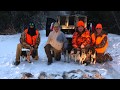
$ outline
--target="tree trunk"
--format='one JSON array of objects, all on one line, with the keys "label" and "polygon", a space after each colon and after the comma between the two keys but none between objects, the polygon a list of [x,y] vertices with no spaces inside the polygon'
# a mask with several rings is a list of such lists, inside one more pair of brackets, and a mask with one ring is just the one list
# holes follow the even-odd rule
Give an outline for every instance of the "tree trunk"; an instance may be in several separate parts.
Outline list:
[{"label": "tree trunk", "polygon": [[119,24],[117,20],[117,18],[114,12],[115,11],[111,11],[112,14],[114,18],[118,28],[120,31],[120,27]]}]

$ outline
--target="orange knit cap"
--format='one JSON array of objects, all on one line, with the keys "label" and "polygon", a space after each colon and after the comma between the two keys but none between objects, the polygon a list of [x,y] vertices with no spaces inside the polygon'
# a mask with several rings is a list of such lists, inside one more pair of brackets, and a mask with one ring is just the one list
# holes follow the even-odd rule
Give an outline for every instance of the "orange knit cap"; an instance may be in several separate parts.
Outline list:
[{"label": "orange knit cap", "polygon": [[100,23],[96,25],[96,28],[101,28],[102,30],[102,23],[101,25]]},{"label": "orange knit cap", "polygon": [[85,27],[85,26],[84,22],[80,20],[80,21],[77,22],[77,27],[81,27],[79,26]]}]

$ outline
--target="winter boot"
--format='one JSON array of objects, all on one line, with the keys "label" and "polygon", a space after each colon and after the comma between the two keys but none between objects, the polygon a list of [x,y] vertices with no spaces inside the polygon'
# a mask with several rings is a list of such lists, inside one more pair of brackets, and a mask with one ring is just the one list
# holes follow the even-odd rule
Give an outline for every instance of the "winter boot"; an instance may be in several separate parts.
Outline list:
[{"label": "winter boot", "polygon": [[106,53],[105,56],[106,60],[108,60],[112,61],[113,59],[109,53]]},{"label": "winter boot", "polygon": [[50,63],[52,62],[48,62],[48,65],[52,64]]},{"label": "winter boot", "polygon": [[14,64],[16,66],[20,64],[20,61],[15,61]]},{"label": "winter boot", "polygon": [[48,61],[48,65],[51,65],[52,63],[52,61]]}]

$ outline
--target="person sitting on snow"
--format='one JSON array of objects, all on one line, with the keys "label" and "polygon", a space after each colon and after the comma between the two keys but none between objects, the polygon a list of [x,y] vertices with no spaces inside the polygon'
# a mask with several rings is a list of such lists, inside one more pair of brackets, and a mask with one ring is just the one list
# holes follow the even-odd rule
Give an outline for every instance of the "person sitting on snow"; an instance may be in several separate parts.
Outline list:
[{"label": "person sitting on snow", "polygon": [[97,55],[96,59],[98,63],[100,63],[108,60],[112,61],[113,60],[109,53],[104,54],[106,53],[105,52],[108,46],[108,39],[107,34],[104,30],[103,32],[102,24],[99,23],[97,24],[95,29],[96,29],[94,33],[91,35],[91,41],[92,43],[91,47],[92,45],[95,49],[97,53]]},{"label": "person sitting on snow", "polygon": [[[15,65],[19,65],[20,63],[20,57],[22,52],[22,48],[25,48],[30,50],[30,52],[31,52],[35,51],[33,52],[37,54],[33,57],[34,60],[38,60],[39,59],[38,54],[38,47],[40,43],[40,34],[38,30],[38,29],[35,28],[35,25],[32,21],[30,24],[29,22],[29,27],[26,29],[24,31],[21,35],[20,40],[20,42],[17,46],[16,55],[16,59],[14,60],[16,60],[14,64]],[[31,53],[32,57],[33,55],[32,54],[34,53]]]},{"label": "person sitting on snow", "polygon": [[52,55],[51,50],[52,50],[56,61],[60,61],[61,57],[61,52],[64,50],[66,50],[68,43],[68,42],[63,32],[59,30],[61,30],[59,23],[55,22],[53,26],[53,31],[51,31],[48,37],[47,43],[46,44],[44,48],[45,50],[46,56],[47,54],[48,61],[48,65],[49,65],[53,62],[52,59]]}]

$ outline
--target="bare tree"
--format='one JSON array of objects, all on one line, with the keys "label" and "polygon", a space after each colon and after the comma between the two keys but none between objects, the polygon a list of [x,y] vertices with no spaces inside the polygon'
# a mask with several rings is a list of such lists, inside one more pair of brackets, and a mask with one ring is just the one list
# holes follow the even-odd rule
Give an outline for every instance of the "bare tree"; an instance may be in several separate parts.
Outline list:
[{"label": "bare tree", "polygon": [[114,12],[115,11],[111,11],[112,14],[114,18],[118,28],[120,31],[120,27],[119,24],[117,20],[117,18]]}]

